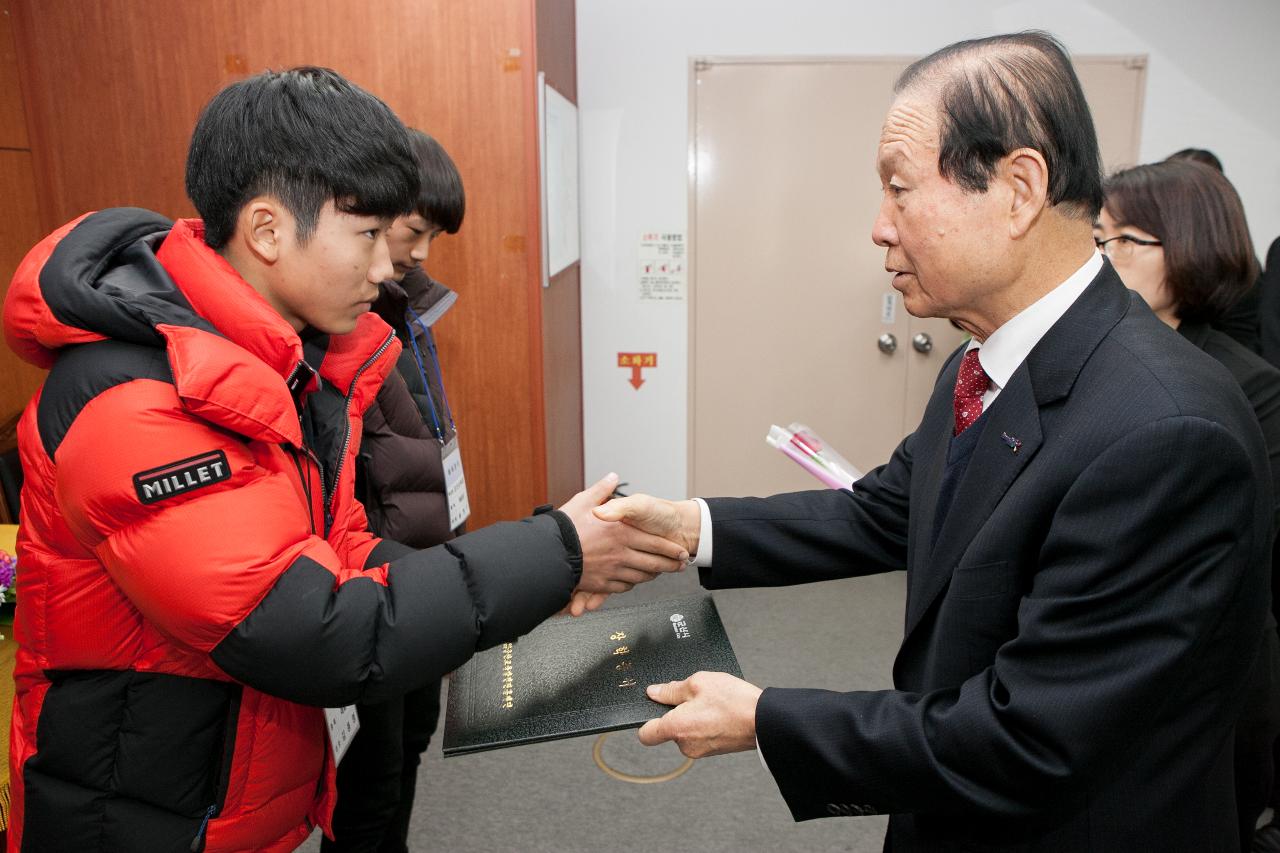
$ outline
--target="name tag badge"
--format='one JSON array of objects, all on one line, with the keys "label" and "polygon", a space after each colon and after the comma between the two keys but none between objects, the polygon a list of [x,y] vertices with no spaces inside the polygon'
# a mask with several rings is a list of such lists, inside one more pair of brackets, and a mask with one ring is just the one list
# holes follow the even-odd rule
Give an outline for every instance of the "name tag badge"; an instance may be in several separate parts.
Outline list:
[{"label": "name tag badge", "polygon": [[456,529],[467,520],[470,514],[470,509],[457,433],[442,448],[442,459],[449,515],[449,526],[451,530]]},{"label": "name tag badge", "polygon": [[360,727],[356,705],[350,705],[339,708],[325,708],[325,715],[329,738],[335,766],[339,764],[353,739]]}]

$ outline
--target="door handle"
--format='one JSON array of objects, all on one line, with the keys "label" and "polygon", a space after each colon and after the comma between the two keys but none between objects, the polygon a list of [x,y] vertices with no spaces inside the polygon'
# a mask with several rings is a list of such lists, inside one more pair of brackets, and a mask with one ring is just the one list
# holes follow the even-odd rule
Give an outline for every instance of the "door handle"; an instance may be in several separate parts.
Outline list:
[{"label": "door handle", "polygon": [[922,332],[915,335],[912,339],[912,346],[918,353],[925,354],[930,353],[933,347],[931,337],[927,334]]},{"label": "door handle", "polygon": [[897,350],[897,341],[895,336],[890,333],[883,333],[878,339],[877,343],[879,350],[883,353],[891,355]]}]

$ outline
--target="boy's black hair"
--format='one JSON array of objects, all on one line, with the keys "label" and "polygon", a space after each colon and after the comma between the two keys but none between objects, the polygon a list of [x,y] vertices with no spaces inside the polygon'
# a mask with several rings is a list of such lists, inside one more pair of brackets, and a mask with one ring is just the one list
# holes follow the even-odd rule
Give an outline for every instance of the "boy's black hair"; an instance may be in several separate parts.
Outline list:
[{"label": "boy's black hair", "polygon": [[410,141],[418,164],[420,183],[415,210],[428,221],[449,234],[456,234],[462,223],[465,212],[465,195],[461,178],[455,164],[443,147],[431,136],[415,128],[409,128]]},{"label": "boy's black hair", "polygon": [[331,200],[345,213],[392,218],[412,210],[419,191],[418,171],[406,128],[382,101],[328,69],[305,66],[281,72],[267,71],[227,86],[205,106],[193,132],[186,167],[186,191],[205,223],[205,242],[218,250],[232,238],[240,210],[251,198],[267,194],[279,200],[297,219],[297,239],[305,245],[314,232],[321,208]]}]

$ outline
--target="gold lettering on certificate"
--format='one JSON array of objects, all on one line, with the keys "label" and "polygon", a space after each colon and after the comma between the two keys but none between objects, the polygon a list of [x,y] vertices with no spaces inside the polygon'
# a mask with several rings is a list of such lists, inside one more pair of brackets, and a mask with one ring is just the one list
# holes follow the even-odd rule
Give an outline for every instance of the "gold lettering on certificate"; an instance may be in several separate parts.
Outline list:
[{"label": "gold lettering on certificate", "polygon": [[617,641],[621,640],[626,639],[627,635],[625,632],[619,631],[610,635],[610,640]]},{"label": "gold lettering on certificate", "polygon": [[615,655],[626,655],[630,653],[629,647],[624,645],[616,648],[613,653]]},{"label": "gold lettering on certificate", "polygon": [[615,670],[625,672],[630,671],[633,666],[633,662],[630,660],[624,660],[615,665]]},{"label": "gold lettering on certificate", "polygon": [[618,688],[627,688],[636,686],[638,680],[629,677],[618,683]]},{"label": "gold lettering on certificate", "polygon": [[502,708],[507,709],[513,708],[513,669],[512,665],[513,655],[513,643],[503,643],[502,648]]}]

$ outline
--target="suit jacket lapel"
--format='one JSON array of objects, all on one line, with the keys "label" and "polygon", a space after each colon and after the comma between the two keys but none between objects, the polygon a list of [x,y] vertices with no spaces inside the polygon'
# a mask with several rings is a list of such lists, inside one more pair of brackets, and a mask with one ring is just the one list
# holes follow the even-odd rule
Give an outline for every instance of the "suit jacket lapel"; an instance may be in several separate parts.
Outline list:
[{"label": "suit jacket lapel", "polygon": [[908,535],[909,549],[907,604],[907,619],[910,624],[915,602],[919,597],[929,562],[928,544],[934,525],[940,486],[945,472],[948,448],[954,425],[953,394],[963,346],[951,358],[943,369],[914,438],[911,507]]},{"label": "suit jacket lapel", "polygon": [[[924,538],[916,540],[917,571],[913,573],[906,625],[907,633],[912,630],[950,579],[951,573],[965,549],[989,517],[1010,486],[1038,451],[1042,441],[1039,412],[1025,362],[1014,374],[984,417],[984,427],[931,553],[927,547],[932,525],[919,531]],[[925,499],[936,507],[938,492],[936,483]]]},{"label": "suit jacket lapel", "polygon": [[[929,404],[919,432],[919,465],[913,466],[912,521],[909,534],[910,572],[905,630],[907,636],[919,624],[949,580],[966,549],[1042,444],[1041,409],[1066,397],[1090,355],[1136,299],[1125,288],[1107,260],[1095,280],[1030,352],[984,417],[988,420],[934,546],[929,546],[952,426],[950,402],[959,361],[946,369]],[[1016,453],[1010,445],[1012,440],[1019,442]]]}]

